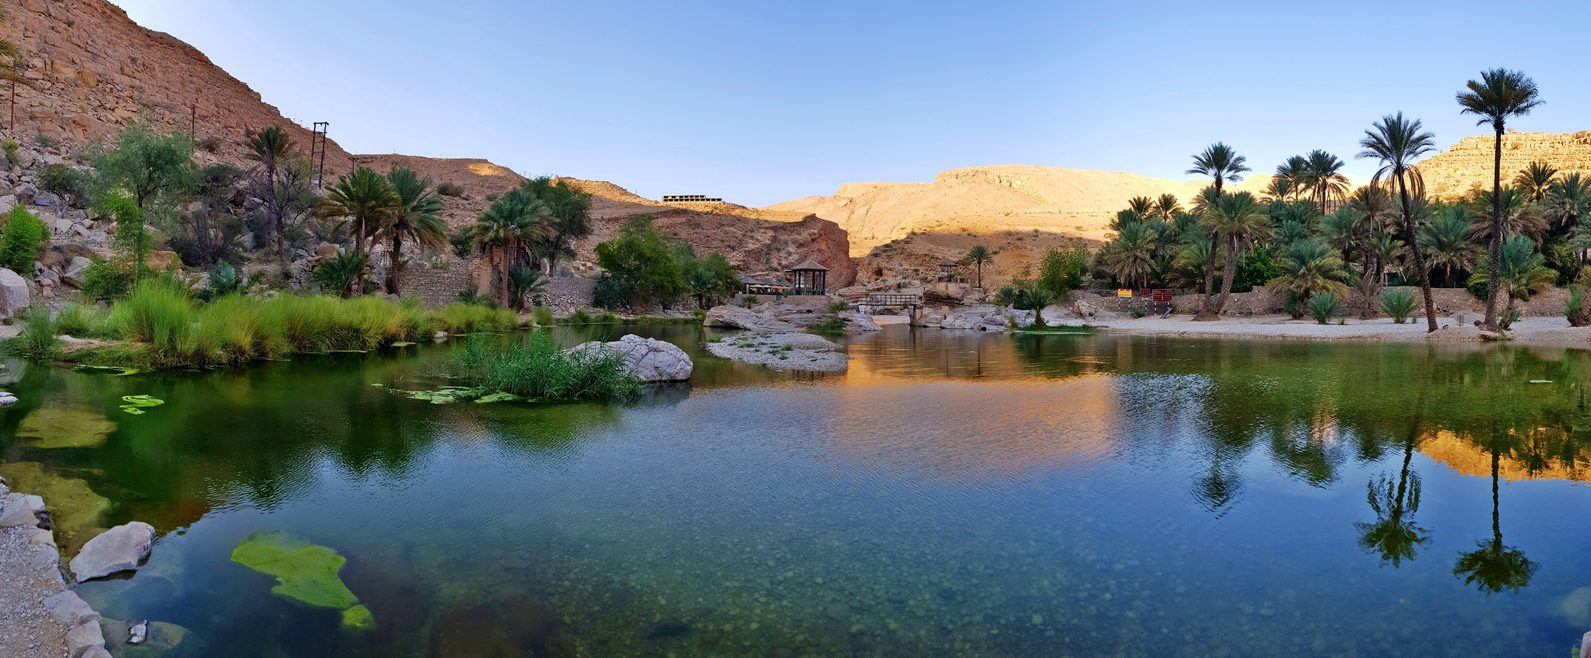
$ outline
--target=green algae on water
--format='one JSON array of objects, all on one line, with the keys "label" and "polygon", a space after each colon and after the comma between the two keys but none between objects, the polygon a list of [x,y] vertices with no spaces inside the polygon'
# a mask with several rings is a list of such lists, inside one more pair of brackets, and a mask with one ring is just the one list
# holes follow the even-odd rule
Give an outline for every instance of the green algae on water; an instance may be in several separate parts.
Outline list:
[{"label": "green algae on water", "polygon": [[366,631],[374,628],[375,624],[373,617],[367,606],[361,604],[345,609],[342,613],[342,626],[346,629],[356,631]]},{"label": "green algae on water", "polygon": [[128,395],[121,397],[125,404],[118,408],[127,413],[134,415],[141,415],[145,413],[144,409],[163,405],[165,401],[145,394],[139,395]]},{"label": "green algae on water", "polygon": [[271,588],[273,593],[314,607],[347,610],[359,604],[357,597],[348,589],[338,575],[346,559],[331,549],[282,532],[256,532],[251,534],[234,549],[230,559],[251,569],[277,577],[277,584]]}]

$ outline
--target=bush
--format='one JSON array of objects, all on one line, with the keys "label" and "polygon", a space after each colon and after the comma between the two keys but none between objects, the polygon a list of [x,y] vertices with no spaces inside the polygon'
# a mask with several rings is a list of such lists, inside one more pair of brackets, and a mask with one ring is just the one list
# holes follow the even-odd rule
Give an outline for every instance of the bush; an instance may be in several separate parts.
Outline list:
[{"label": "bush", "polygon": [[354,293],[351,289],[355,281],[359,279],[369,262],[368,256],[364,254],[342,253],[319,264],[312,273],[312,277],[324,292],[346,296]]},{"label": "bush", "polygon": [[20,146],[18,142],[13,139],[8,139],[0,140],[0,150],[3,150],[6,161],[10,167],[16,167],[19,163],[18,150]]},{"label": "bush", "polygon": [[1387,290],[1380,295],[1379,303],[1382,311],[1391,317],[1396,324],[1405,324],[1414,313],[1416,306],[1415,297],[1407,290]]},{"label": "bush", "polygon": [[196,144],[197,148],[208,153],[215,153],[219,151],[223,143],[220,137],[214,136],[208,136],[199,140]]},{"label": "bush", "polygon": [[535,324],[544,327],[556,324],[556,319],[551,309],[544,306],[535,306],[532,312],[532,317]]},{"label": "bush", "polygon": [[615,399],[631,397],[639,388],[640,382],[625,369],[622,356],[599,350],[572,352],[560,348],[546,331],[536,331],[528,341],[515,341],[505,345],[483,337],[473,337],[453,351],[452,365],[456,375],[472,386],[533,399],[554,400]]},{"label": "bush", "polygon": [[48,240],[49,231],[47,226],[21,206],[13,208],[5,220],[2,234],[0,234],[0,264],[20,273],[31,276],[34,264]]},{"label": "bush", "polygon": [[80,338],[93,337],[101,337],[107,334],[107,323],[104,314],[92,311],[80,304],[67,304],[58,309],[55,316],[56,329],[58,333]]},{"label": "bush", "polygon": [[1579,285],[1569,286],[1569,296],[1565,303],[1565,314],[1572,327],[1582,327],[1591,324],[1591,304],[1587,303],[1588,299],[1585,288]]},{"label": "bush", "polygon": [[17,338],[9,342],[7,352],[29,359],[40,360],[51,360],[61,352],[59,337],[60,330],[57,324],[51,317],[49,308],[44,306],[35,306],[28,311],[24,319],[23,327]]},{"label": "bush", "polygon": [[207,285],[200,293],[201,299],[212,300],[225,296],[242,292],[247,286],[247,278],[226,261],[222,261],[210,270]]},{"label": "bush", "polygon": [[135,279],[133,269],[130,265],[96,259],[84,272],[81,289],[86,298],[109,301],[125,297],[131,290]]},{"label": "bush", "polygon": [[72,200],[80,201],[87,196],[87,180],[84,174],[64,164],[58,163],[43,165],[39,174],[39,189],[62,197],[63,203]]},{"label": "bush", "polygon": [[691,291],[678,250],[667,243],[653,228],[649,217],[639,216],[632,219],[615,239],[598,244],[595,249],[596,259],[603,272],[597,283],[594,299],[596,305],[606,308],[632,308],[656,304],[665,308]]},{"label": "bush", "polygon": [[1331,292],[1319,292],[1309,298],[1308,305],[1310,314],[1318,324],[1327,324],[1330,319],[1338,314],[1340,310],[1340,301]]},{"label": "bush", "polygon": [[1284,303],[1284,313],[1295,320],[1302,318],[1305,314],[1305,309],[1301,298],[1296,291],[1287,290]]},{"label": "bush", "polygon": [[438,324],[437,328],[452,334],[465,334],[481,332],[496,332],[512,330],[517,324],[517,317],[514,312],[492,306],[460,302],[456,302],[435,310],[432,314],[436,319]]},{"label": "bush", "polygon": [[465,197],[466,192],[461,184],[449,181],[438,184],[436,192],[443,196],[459,198]]}]

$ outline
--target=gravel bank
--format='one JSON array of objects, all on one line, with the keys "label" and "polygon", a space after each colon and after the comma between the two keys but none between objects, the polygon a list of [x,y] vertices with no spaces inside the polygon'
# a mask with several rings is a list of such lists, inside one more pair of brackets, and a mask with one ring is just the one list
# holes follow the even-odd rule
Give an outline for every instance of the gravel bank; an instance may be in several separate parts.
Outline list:
[{"label": "gravel bank", "polygon": [[[1348,320],[1343,324],[1318,324],[1310,320],[1294,320],[1284,315],[1235,318],[1206,322],[1193,321],[1191,316],[1176,316],[1165,319],[1153,318],[1107,320],[1094,323],[1105,333],[1133,335],[1244,339],[1270,339],[1332,341],[1389,341],[1419,343],[1483,343],[1482,332],[1470,324],[1462,324],[1453,318],[1439,318],[1439,331],[1428,334],[1424,321],[1412,321],[1399,325],[1385,318],[1366,321]],[[1572,328],[1563,317],[1527,317],[1518,321],[1508,333],[1513,344],[1584,348],[1591,349],[1591,327]]]},{"label": "gravel bank", "polygon": [[[32,529],[13,527],[0,529],[0,656],[16,658],[56,658],[69,656],[66,639],[67,627],[48,612],[42,602],[45,598],[66,589],[56,547],[51,543],[34,541]],[[0,497],[9,491],[4,484],[0,484]]]}]

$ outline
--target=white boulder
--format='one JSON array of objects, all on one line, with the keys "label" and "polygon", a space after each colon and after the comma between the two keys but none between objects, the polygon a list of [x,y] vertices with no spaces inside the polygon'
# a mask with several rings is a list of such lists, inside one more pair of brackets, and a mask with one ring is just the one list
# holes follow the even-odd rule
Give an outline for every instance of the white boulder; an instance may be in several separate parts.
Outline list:
[{"label": "white boulder", "polygon": [[632,334],[623,336],[620,340],[608,342],[594,341],[583,343],[571,349],[574,353],[601,351],[616,354],[623,360],[626,371],[644,382],[651,383],[688,381],[693,370],[693,360],[680,348],[665,341],[640,337]]},{"label": "white boulder", "polygon": [[30,294],[26,280],[19,274],[12,270],[0,268],[0,319],[18,318],[30,306]]},{"label": "white boulder", "polygon": [[91,539],[71,561],[69,567],[75,577],[81,582],[129,570],[135,570],[149,555],[155,535],[155,529],[148,524],[135,521],[115,527]]}]

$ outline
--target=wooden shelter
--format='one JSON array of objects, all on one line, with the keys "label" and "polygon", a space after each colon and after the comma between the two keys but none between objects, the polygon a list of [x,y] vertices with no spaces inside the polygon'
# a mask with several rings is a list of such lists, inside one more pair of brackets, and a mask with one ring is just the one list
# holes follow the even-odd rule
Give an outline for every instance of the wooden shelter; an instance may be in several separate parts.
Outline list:
[{"label": "wooden shelter", "polygon": [[828,269],[812,259],[808,259],[788,270],[791,286],[791,294],[798,295],[826,295],[826,277]]}]

